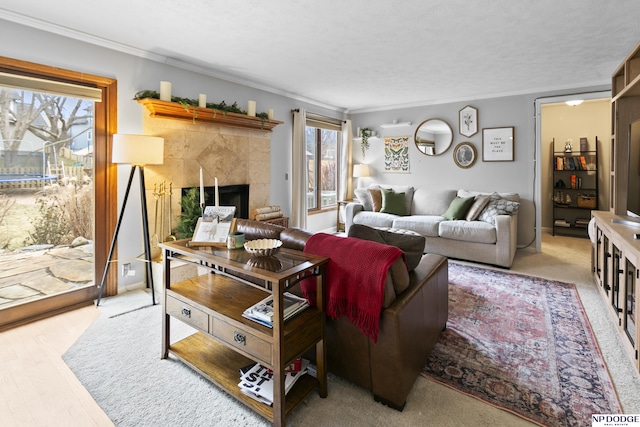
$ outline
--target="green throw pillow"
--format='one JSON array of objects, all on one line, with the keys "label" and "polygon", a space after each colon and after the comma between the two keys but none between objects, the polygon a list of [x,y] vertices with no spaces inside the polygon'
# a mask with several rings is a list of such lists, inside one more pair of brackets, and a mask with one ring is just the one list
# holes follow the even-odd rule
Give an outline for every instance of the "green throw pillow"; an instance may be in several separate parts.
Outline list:
[{"label": "green throw pillow", "polygon": [[444,218],[448,220],[453,220],[464,219],[469,209],[475,200],[474,196],[466,198],[457,197],[453,199],[449,206],[447,210],[443,215]]},{"label": "green throw pillow", "polygon": [[382,195],[382,207],[380,212],[388,213],[402,216],[406,215],[405,202],[405,193],[396,193],[391,190],[381,189]]}]

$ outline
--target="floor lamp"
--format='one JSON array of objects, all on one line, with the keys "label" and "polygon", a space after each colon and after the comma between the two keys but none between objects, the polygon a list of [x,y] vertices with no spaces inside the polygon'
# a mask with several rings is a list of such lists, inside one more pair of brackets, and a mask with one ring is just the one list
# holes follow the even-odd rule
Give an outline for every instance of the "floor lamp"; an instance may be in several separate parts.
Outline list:
[{"label": "floor lamp", "polygon": [[160,137],[128,134],[113,134],[112,162],[115,163],[132,165],[124,198],[117,222],[100,286],[96,307],[100,304],[102,295],[114,250],[136,169],[139,169],[141,204],[144,245],[145,251],[146,279],[147,287],[151,287],[152,302],[155,306],[155,300],[151,258],[151,252],[144,175],[144,165],[163,164],[164,139]]}]

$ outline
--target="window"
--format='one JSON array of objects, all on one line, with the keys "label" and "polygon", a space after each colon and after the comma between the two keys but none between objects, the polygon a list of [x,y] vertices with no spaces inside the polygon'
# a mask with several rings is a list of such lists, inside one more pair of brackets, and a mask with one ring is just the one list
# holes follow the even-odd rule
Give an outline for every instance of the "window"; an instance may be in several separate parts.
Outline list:
[{"label": "window", "polygon": [[[66,89],[70,87],[69,83],[73,84],[74,89],[80,91],[65,95],[89,96],[97,93],[103,102],[96,102],[93,114],[95,129],[92,133],[92,149],[94,197],[94,260],[93,283],[97,283],[103,274],[110,242],[117,216],[116,204],[117,196],[117,166],[110,163],[110,136],[116,131],[117,107],[117,84],[113,79],[8,58],[0,56],[0,74],[4,83],[12,88],[25,89],[24,82],[30,82],[34,79],[52,81],[44,89],[52,93],[56,92],[56,82],[62,82]],[[0,317],[0,330],[53,314],[88,303],[97,297],[97,286],[84,286],[78,289],[2,309]],[[117,271],[111,268],[107,282],[106,295],[115,295],[117,291]]]},{"label": "window", "polygon": [[338,171],[341,135],[339,121],[328,119],[321,120],[307,113],[307,125],[305,130],[308,173],[307,207],[309,211],[319,210],[330,207],[336,206],[338,182]]}]

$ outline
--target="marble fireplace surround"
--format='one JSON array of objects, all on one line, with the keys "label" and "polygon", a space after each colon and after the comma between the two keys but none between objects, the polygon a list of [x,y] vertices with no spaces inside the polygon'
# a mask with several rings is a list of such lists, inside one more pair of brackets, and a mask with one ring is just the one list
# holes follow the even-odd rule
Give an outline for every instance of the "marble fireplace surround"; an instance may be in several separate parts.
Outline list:
[{"label": "marble fireplace surround", "polygon": [[[222,126],[215,124],[177,120],[151,117],[145,110],[143,121],[143,134],[164,137],[164,164],[145,166],[146,194],[150,229],[152,233],[155,227],[155,199],[153,194],[154,184],[158,185],[164,181],[167,191],[171,182],[173,187],[172,202],[172,222],[174,227],[180,212],[180,203],[182,188],[199,187],[199,171],[202,166],[205,187],[212,187],[217,176],[219,186],[249,184],[249,214],[253,209],[270,204],[270,142],[271,132]],[[165,230],[168,230],[169,201],[168,192],[165,197]]]}]

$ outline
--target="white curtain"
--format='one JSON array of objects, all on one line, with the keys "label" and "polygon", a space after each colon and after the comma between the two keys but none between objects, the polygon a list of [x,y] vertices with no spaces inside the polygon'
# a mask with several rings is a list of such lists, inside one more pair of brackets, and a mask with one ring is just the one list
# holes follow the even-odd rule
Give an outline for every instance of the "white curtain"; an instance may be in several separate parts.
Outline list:
[{"label": "white curtain", "polygon": [[307,202],[308,180],[305,131],[306,123],[306,111],[303,109],[293,111],[293,144],[292,151],[293,155],[292,168],[293,174],[292,181],[292,199],[293,203],[291,217],[292,227],[307,228]]},{"label": "white curtain", "polygon": [[339,171],[338,196],[338,200],[342,201],[352,199],[353,193],[352,166],[352,129],[351,120],[344,120],[341,131],[342,137]]}]

